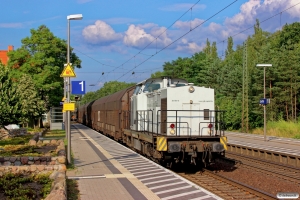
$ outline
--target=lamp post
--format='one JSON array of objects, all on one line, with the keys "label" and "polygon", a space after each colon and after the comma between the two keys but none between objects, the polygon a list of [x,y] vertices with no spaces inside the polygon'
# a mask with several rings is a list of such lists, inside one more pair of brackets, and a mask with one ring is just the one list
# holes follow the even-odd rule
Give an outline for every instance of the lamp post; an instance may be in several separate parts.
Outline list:
[{"label": "lamp post", "polygon": [[[67,41],[68,39],[67,52],[67,64],[70,64],[70,20],[80,20],[83,18],[82,14],[76,14],[72,15],[68,15],[67,17],[68,25],[68,36]],[[67,111],[67,120],[66,118],[67,124],[67,128],[66,130],[67,134],[68,146],[67,153],[67,157],[68,163],[71,163],[71,141],[70,124],[70,111]],[[70,103],[70,77],[68,77],[67,80],[67,103]]]},{"label": "lamp post", "polygon": [[[265,84],[266,66],[267,67],[272,67],[272,64],[257,64],[256,67],[264,67],[264,99],[266,99]],[[263,105],[264,109],[264,141],[266,141],[266,104]]]}]

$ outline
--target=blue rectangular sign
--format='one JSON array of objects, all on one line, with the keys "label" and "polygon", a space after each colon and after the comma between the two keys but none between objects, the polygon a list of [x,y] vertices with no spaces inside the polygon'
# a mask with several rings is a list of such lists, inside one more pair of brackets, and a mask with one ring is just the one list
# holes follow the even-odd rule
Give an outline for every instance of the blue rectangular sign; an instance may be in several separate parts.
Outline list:
[{"label": "blue rectangular sign", "polygon": [[71,89],[72,93],[73,94],[85,94],[85,81],[72,81],[72,91]]},{"label": "blue rectangular sign", "polygon": [[260,104],[265,105],[267,105],[267,99],[263,99],[265,98],[261,99],[260,100]]}]

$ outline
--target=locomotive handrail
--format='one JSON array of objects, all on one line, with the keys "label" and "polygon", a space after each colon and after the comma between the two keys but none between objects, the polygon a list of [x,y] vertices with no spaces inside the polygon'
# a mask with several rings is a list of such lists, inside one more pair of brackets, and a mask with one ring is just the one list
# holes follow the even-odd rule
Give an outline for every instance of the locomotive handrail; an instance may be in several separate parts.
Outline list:
[{"label": "locomotive handrail", "polygon": [[[219,124],[220,126],[220,134],[221,136],[221,131],[223,131],[223,136],[224,134],[224,123],[222,120],[218,120],[218,118],[224,118],[224,112],[226,111],[220,110],[209,110],[209,113],[214,113],[209,115],[209,122],[199,122],[199,136],[202,136],[202,134],[200,134],[200,124],[203,123],[210,123]],[[176,131],[176,136],[177,134],[177,128],[178,128],[177,124],[178,112],[197,112],[201,113],[202,111],[204,114],[205,110],[157,110],[157,129],[156,133],[158,137],[159,130],[158,132],[159,127],[159,123],[164,123],[162,122],[159,122],[159,112],[175,112],[175,121],[176,127],[175,125]],[[213,117],[215,120],[216,121],[212,122],[211,118],[212,120]],[[202,116],[199,115],[198,117],[204,117],[204,115]],[[222,115],[218,117],[218,113]],[[171,122],[164,122],[165,123],[173,123]],[[210,134],[211,136],[211,133]]]},{"label": "locomotive handrail", "polygon": [[[151,122],[152,122],[152,132],[153,134],[153,110],[138,110],[136,111],[138,117],[139,115],[140,117],[144,120],[139,120],[139,119],[137,116],[137,122],[140,121],[143,121],[144,123],[143,130],[145,133],[145,122]],[[152,120],[151,121],[147,120],[147,121],[145,119],[145,112],[147,112],[147,117],[149,120],[149,111],[151,111],[151,116]],[[144,116],[143,119],[141,115],[142,114],[139,114],[139,112],[143,112]],[[147,130],[149,134],[149,125],[148,123]],[[137,130],[138,130],[138,127],[137,128],[136,126]],[[138,125],[138,123],[137,123],[137,127]]]}]

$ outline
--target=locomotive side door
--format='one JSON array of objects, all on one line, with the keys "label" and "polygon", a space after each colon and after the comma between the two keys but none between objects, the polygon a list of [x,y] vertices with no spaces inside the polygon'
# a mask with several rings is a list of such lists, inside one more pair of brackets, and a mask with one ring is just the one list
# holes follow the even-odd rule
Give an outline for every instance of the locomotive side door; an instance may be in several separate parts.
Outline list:
[{"label": "locomotive side door", "polygon": [[181,122],[176,125],[180,127],[179,132],[180,136],[193,135],[199,135],[199,124],[201,120],[200,113],[200,103],[183,103],[182,106],[182,110],[186,110],[178,113],[178,117],[177,121],[179,122]]}]

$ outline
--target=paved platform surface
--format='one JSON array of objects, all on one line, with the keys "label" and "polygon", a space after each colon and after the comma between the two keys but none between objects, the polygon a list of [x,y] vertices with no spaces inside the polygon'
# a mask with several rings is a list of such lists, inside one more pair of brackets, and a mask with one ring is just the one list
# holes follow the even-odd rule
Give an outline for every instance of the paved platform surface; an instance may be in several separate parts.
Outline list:
[{"label": "paved platform surface", "polygon": [[76,169],[67,172],[67,178],[78,180],[78,185],[80,192],[80,196],[81,200],[88,200],[107,199],[112,200],[117,199],[127,200],[135,199],[139,200],[150,199],[178,199],[203,199],[207,200],[218,199],[222,199],[217,196],[205,190],[182,178],[170,171],[143,157],[127,148],[97,132],[87,127],[80,124],[73,124],[71,127],[71,147],[73,154]]},{"label": "paved platform surface", "polygon": [[264,136],[262,135],[243,133],[229,132],[225,132],[226,137],[227,136],[229,145],[230,144],[241,145],[249,147],[257,148],[262,149],[278,152],[287,153],[285,154],[300,156],[300,140],[294,139],[285,138],[270,136],[266,136],[266,141],[264,141]]}]

